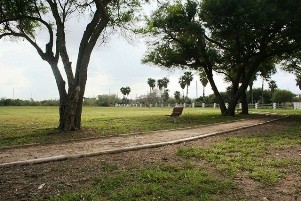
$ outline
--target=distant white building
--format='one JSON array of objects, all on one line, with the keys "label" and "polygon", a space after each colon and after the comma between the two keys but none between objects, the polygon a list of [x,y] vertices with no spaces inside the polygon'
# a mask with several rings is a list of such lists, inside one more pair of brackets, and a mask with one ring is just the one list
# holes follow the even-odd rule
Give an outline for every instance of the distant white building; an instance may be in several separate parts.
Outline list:
[{"label": "distant white building", "polygon": [[301,109],[301,102],[293,102],[294,106],[294,108],[295,110],[300,109]]}]

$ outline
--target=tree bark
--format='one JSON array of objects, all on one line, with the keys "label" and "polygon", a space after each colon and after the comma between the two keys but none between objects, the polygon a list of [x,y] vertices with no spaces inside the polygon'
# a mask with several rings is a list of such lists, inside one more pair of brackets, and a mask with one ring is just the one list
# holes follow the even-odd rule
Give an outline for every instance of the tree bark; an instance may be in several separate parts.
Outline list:
[{"label": "tree bark", "polygon": [[248,115],[249,114],[248,109],[248,104],[246,92],[247,91],[243,92],[241,97],[242,109],[241,114]]},{"label": "tree bark", "polygon": [[[259,64],[255,63],[254,65],[250,66],[250,69],[245,76],[245,79],[243,79],[241,84],[237,91],[235,93],[231,98],[228,109],[227,110],[224,114],[224,116],[234,116],[235,114],[235,108],[237,104],[238,101],[243,94],[246,95],[246,90],[249,84],[252,77],[256,71]],[[259,60],[258,63],[260,62]]]},{"label": "tree bark", "polygon": [[225,105],[224,101],[220,94],[218,89],[213,78],[212,70],[208,70],[213,68],[209,67],[209,69],[205,67],[204,68],[205,72],[207,76],[207,78],[216,97],[218,101],[220,109],[222,114],[226,112],[227,110],[226,106]]}]

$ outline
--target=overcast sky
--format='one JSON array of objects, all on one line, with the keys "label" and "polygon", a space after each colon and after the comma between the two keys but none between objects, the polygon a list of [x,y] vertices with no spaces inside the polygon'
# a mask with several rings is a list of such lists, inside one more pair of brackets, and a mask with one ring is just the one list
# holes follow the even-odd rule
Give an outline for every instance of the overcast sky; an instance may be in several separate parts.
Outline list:
[{"label": "overcast sky", "polygon": [[[85,97],[95,97],[102,94],[118,94],[121,98],[120,88],[128,86],[131,88],[130,98],[135,98],[145,94],[150,91],[147,82],[148,78],[160,79],[166,76],[171,80],[168,86],[169,91],[172,98],[175,90],[182,91],[178,83],[179,78],[184,72],[183,70],[169,71],[161,69],[157,67],[141,64],[141,59],[146,50],[146,46],[141,39],[134,43],[129,44],[121,37],[111,36],[107,44],[97,46],[93,52],[88,71],[88,76]],[[42,60],[33,47],[25,41],[12,42],[8,40],[0,40],[0,98],[30,99],[31,97],[35,100],[58,99],[59,97],[54,77],[49,64]],[[69,53],[73,64],[75,66],[79,41],[81,36],[84,25],[75,20],[67,25],[67,40]],[[300,91],[296,85],[295,76],[281,71],[271,77],[276,81],[278,88],[292,91],[293,93],[300,94]],[[196,75],[191,84],[189,91],[189,95],[192,99],[202,95],[202,87],[199,81],[199,77]],[[227,86],[221,76],[216,76],[217,85],[223,92]],[[213,94],[209,83],[205,89],[206,95]],[[254,87],[261,87],[261,81],[256,81]],[[41,37],[41,41],[46,40]],[[267,82],[264,87],[267,88]]]}]

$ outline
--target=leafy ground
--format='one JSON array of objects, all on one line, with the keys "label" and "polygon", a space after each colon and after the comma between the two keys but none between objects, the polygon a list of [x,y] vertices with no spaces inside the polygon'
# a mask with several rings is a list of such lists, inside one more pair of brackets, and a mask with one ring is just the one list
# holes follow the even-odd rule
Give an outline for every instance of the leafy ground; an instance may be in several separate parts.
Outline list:
[{"label": "leafy ground", "polygon": [[272,123],[242,130],[183,144],[116,154],[111,154],[52,163],[26,166],[21,166],[14,168],[1,168],[0,187],[0,200],[143,200],[276,200],[301,200],[301,128],[300,123],[301,119],[300,115],[294,115],[289,118]]},{"label": "leafy ground", "polygon": [[132,133],[179,128],[194,126],[217,122],[234,120],[242,117],[242,116],[222,118],[218,109],[188,108],[184,109],[183,114],[175,125],[170,117],[164,116],[171,113],[172,108],[140,108],[126,107],[114,108],[92,107],[83,107],[82,124],[83,129],[79,132],[63,133],[57,130],[59,116],[57,107],[0,107],[0,120],[1,124],[0,131],[0,147],[15,145],[37,143],[47,143],[55,141],[61,141],[80,138],[96,137]]}]

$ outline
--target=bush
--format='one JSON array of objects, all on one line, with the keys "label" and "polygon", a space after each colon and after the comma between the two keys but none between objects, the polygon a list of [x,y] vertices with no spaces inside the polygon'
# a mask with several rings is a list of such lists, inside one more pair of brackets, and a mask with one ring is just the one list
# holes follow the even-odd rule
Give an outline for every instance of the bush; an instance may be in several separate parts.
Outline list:
[{"label": "bush", "polygon": [[293,101],[293,99],[296,95],[289,91],[285,90],[277,90],[273,93],[272,100],[272,101],[276,103],[291,102]]}]

